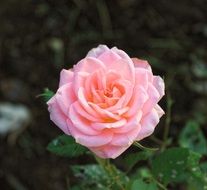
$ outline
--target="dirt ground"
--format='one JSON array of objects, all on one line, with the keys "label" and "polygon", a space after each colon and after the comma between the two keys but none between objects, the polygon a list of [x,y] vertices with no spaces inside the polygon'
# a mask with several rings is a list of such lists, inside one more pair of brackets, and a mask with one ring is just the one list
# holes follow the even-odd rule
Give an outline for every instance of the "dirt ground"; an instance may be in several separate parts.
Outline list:
[{"label": "dirt ground", "polygon": [[[171,136],[175,138],[186,121],[191,118],[197,118],[203,127],[203,131],[207,134],[205,115],[207,111],[205,107],[207,92],[207,74],[202,72],[206,67],[207,56],[206,52],[207,46],[207,0],[201,0],[159,0],[155,1],[149,0],[121,0],[109,1],[99,0],[95,1],[91,0],[86,1],[74,0],[69,1],[65,0],[54,1],[50,0],[43,1],[39,0],[0,0],[0,102],[7,102],[26,105],[32,114],[31,120],[24,131],[17,135],[17,139],[12,144],[8,142],[9,135],[0,137],[0,190],[67,190],[68,183],[75,182],[68,167],[74,163],[79,163],[88,161],[81,157],[77,160],[71,160],[53,155],[46,150],[47,143],[62,132],[49,120],[47,107],[42,99],[36,97],[46,87],[55,91],[58,85],[59,73],[62,68],[69,68],[84,56],[92,48],[100,44],[106,44],[111,47],[115,46],[128,52],[131,57],[139,57],[149,60],[155,73],[165,77],[168,82],[167,89],[175,102],[172,112]],[[165,107],[165,99],[160,103]],[[162,129],[156,131],[158,137]]]}]

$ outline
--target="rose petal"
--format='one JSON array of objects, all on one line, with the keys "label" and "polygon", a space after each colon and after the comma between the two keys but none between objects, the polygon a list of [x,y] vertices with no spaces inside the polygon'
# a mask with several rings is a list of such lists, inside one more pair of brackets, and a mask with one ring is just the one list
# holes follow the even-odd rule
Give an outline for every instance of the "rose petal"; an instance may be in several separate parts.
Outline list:
[{"label": "rose petal", "polygon": [[59,87],[60,87],[65,84],[72,82],[74,74],[72,70],[70,69],[71,70],[62,69],[61,73],[60,74],[60,78]]},{"label": "rose petal", "polygon": [[72,105],[78,114],[79,114],[86,119],[90,120],[89,121],[95,122],[99,122],[102,120],[99,118],[95,117],[87,112],[80,104],[77,100],[76,102],[72,104]]},{"label": "rose petal", "polygon": [[71,127],[70,128],[71,134],[72,134],[76,141],[78,143],[90,148],[91,147],[99,147],[107,144],[112,140],[113,134],[107,131],[103,131],[103,132],[97,135],[88,135],[81,133],[78,129],[73,126],[70,126],[71,124],[69,123],[67,124]]},{"label": "rose petal", "polygon": [[163,79],[159,76],[154,76],[153,79],[153,84],[159,93],[160,94],[160,98],[158,99],[160,99],[164,96],[165,92],[165,88]]},{"label": "rose petal", "polygon": [[103,158],[110,158],[114,159],[124,152],[125,150],[129,148],[129,146],[123,146],[125,147],[119,146],[114,146],[109,144],[101,147],[95,148],[90,148],[90,150],[100,157]]},{"label": "rose petal", "polygon": [[130,108],[128,112],[125,114],[123,115],[127,117],[132,117],[134,115],[140,110],[141,110],[141,109],[148,98],[148,95],[145,90],[142,86],[135,86],[133,95],[128,105],[129,109]]},{"label": "rose petal", "polygon": [[147,101],[145,103],[142,109],[143,113],[143,115],[144,115],[150,112],[152,109],[158,102],[160,98],[160,96],[158,92],[155,87],[151,84],[149,84],[148,87],[147,93],[149,97]]},{"label": "rose petal", "polygon": [[143,138],[147,137],[153,133],[156,126],[159,122],[159,117],[157,111],[154,109],[152,109],[150,113],[148,113],[143,119],[142,117],[141,124],[141,129],[136,139],[137,141],[138,139],[138,141],[143,139]]},{"label": "rose petal", "polygon": [[129,132],[130,131],[134,130],[136,128],[140,128],[140,121],[142,117],[142,112],[140,111],[138,111],[133,117],[129,118],[128,122],[122,127],[115,129],[113,129],[113,132],[117,134],[118,133],[122,133],[124,134]]},{"label": "rose petal", "polygon": [[136,85],[139,85],[144,87],[144,89],[147,89],[149,83],[152,83],[153,79],[153,74],[149,71],[145,69],[141,68],[135,68],[135,73]]},{"label": "rose petal", "polygon": [[91,124],[91,122],[80,115],[78,113],[75,109],[74,106],[71,106],[70,108],[69,115],[70,119],[73,124],[73,126],[77,128],[82,133],[88,135],[98,135],[100,132],[96,130],[95,130],[90,126]]},{"label": "rose petal", "polygon": [[151,66],[149,64],[146,60],[142,60],[137,58],[131,58],[131,59],[133,62],[135,67],[138,68],[143,68],[151,72],[152,72]]},{"label": "rose petal", "polygon": [[87,57],[95,57],[96,58],[106,51],[110,49],[105,45],[99,45],[99,46],[90,50],[86,56]]},{"label": "rose petal", "polygon": [[99,60],[95,58],[91,57],[87,57],[78,62],[78,64],[74,66],[74,74],[76,75],[77,72],[81,72],[81,71],[83,72],[92,73],[100,69],[101,70],[105,70],[106,67],[105,64],[104,64]]},{"label": "rose petal", "polygon": [[138,124],[134,129],[128,132],[123,134],[122,132],[122,134],[120,133],[117,134],[115,133],[111,142],[112,145],[119,146],[128,146],[132,144],[135,140],[141,128],[140,124],[139,126]]},{"label": "rose petal", "polygon": [[104,52],[99,56],[96,58],[98,59],[104,63],[104,64],[107,63],[112,63],[121,59],[121,57],[117,54],[110,50]]},{"label": "rose petal", "polygon": [[161,107],[157,104],[156,104],[154,108],[157,112],[160,119],[165,113]]},{"label": "rose petal", "polygon": [[50,112],[50,118],[64,133],[70,135],[70,132],[69,131],[66,123],[67,117],[61,110],[56,100],[55,94],[47,103],[48,107],[48,111]]},{"label": "rose petal", "polygon": [[55,97],[58,104],[60,108],[64,113],[66,115],[68,115],[68,112],[71,104],[77,100],[77,99],[73,91],[72,83],[67,83],[69,84],[66,84],[60,87],[57,92]]},{"label": "rose petal", "polygon": [[120,94],[122,94],[120,98],[117,102],[117,103],[112,106],[107,108],[107,110],[112,112],[114,113],[115,111],[120,109],[128,105],[129,102],[132,96],[133,92],[133,86],[129,81],[121,79],[119,79],[112,85],[118,89],[120,90],[118,91],[122,93]]},{"label": "rose petal", "polygon": [[122,78],[132,82],[133,84],[135,80],[135,75],[134,66],[131,60],[130,62],[124,59],[119,59],[119,60],[112,62],[104,62],[104,64],[107,70],[111,70],[116,72],[120,74]]},{"label": "rose petal", "polygon": [[91,115],[97,118],[100,118],[100,116],[89,104],[86,99],[84,95],[86,93],[84,93],[85,91],[81,86],[78,91],[78,98],[79,102],[81,105],[86,111],[87,112]]},{"label": "rose petal", "polygon": [[117,120],[119,121],[111,122],[100,122],[102,123],[98,122],[100,123],[97,122],[91,123],[91,125],[94,129],[98,130],[109,129],[118,128],[123,126],[127,123],[126,119],[122,118],[124,119]]},{"label": "rose petal", "polygon": [[101,118],[106,119],[110,119],[119,120],[122,118],[118,115],[116,114],[112,114],[114,113],[108,111],[105,109],[103,109],[97,105],[91,102],[88,102],[88,104],[94,109],[94,113],[95,111]]}]

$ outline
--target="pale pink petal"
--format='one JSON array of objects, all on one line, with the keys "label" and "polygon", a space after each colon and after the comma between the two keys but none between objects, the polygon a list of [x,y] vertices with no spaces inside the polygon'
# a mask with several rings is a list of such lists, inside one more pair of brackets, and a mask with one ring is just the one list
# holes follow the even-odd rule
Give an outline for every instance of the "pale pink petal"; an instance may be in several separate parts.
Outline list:
[{"label": "pale pink petal", "polygon": [[119,128],[123,126],[127,123],[127,120],[123,118],[124,119],[117,120],[119,121],[109,122],[95,122],[91,123],[91,125],[94,129],[98,130],[109,129]]},{"label": "pale pink petal", "polygon": [[153,133],[156,126],[159,122],[159,117],[157,111],[154,109],[152,109],[151,112],[149,112],[143,119],[142,117],[141,124],[141,129],[136,139],[137,141],[141,140],[146,137],[147,137]]},{"label": "pale pink petal", "polygon": [[133,62],[131,60],[130,62],[124,59],[119,59],[119,60],[112,62],[104,62],[104,64],[107,70],[111,70],[116,72],[121,75],[122,78],[132,82],[133,84],[135,80],[135,74]]},{"label": "pale pink petal", "polygon": [[151,66],[149,64],[146,60],[142,60],[137,58],[131,58],[131,59],[133,62],[135,67],[138,68],[143,68],[150,71],[151,73],[152,71]]},{"label": "pale pink petal", "polygon": [[67,117],[61,110],[56,100],[55,94],[47,103],[48,107],[48,111],[50,112],[50,118],[64,133],[70,135],[70,132],[69,131],[66,123]]},{"label": "pale pink petal", "polygon": [[160,119],[165,113],[161,107],[157,104],[156,104],[154,108],[157,112]]},{"label": "pale pink petal", "polygon": [[73,105],[72,107],[71,105],[69,113],[69,117],[71,121],[72,122],[74,127],[76,127],[80,132],[81,130],[81,133],[88,135],[98,135],[100,132],[94,129],[90,126],[91,124],[91,122],[83,117],[79,114],[78,113],[75,109]]},{"label": "pale pink petal", "polygon": [[95,58],[91,57],[87,57],[78,62],[78,64],[74,66],[74,74],[76,74],[78,72],[83,72],[92,73],[98,70],[105,70],[105,68],[106,68],[104,63],[103,63],[99,60]]},{"label": "pale pink petal", "polygon": [[78,111],[78,115],[79,114],[86,119],[88,119],[90,121],[95,122],[99,122],[102,120],[99,118],[95,117],[89,113],[82,107],[78,101],[76,101],[76,102],[72,104],[72,105],[76,111],[77,113]]},{"label": "pale pink petal", "polygon": [[114,87],[114,88],[118,89],[121,94],[122,94],[120,98],[117,102],[117,103],[112,106],[107,108],[107,110],[112,112],[114,113],[115,111],[120,109],[128,105],[129,102],[133,94],[133,89],[134,87],[129,81],[121,79],[119,79],[113,83]]},{"label": "pale pink petal", "polygon": [[110,158],[114,159],[116,158],[126,150],[130,147],[128,146],[114,146],[110,144],[100,147],[96,148],[88,148],[98,156],[102,158]]},{"label": "pale pink petal", "polygon": [[77,100],[77,99],[73,91],[72,83],[67,83],[69,84],[66,84],[60,87],[57,92],[55,97],[58,104],[60,108],[64,113],[66,115],[68,115],[68,112],[71,104]]},{"label": "pale pink petal", "polygon": [[75,138],[76,142],[80,144],[89,148],[92,147],[98,147],[103,146],[109,143],[111,140],[113,136],[112,134],[108,133],[105,132],[98,135],[87,135],[82,133],[69,122],[68,121],[70,120],[67,120],[68,127],[70,128],[71,135]]},{"label": "pale pink petal", "polygon": [[116,47],[114,47],[110,50],[117,54],[123,59],[126,59],[127,61],[131,62],[131,58],[122,50],[121,50]]},{"label": "pale pink petal", "polygon": [[143,115],[144,115],[150,112],[158,102],[160,98],[160,96],[158,92],[155,87],[151,84],[149,84],[148,87],[147,93],[149,97],[147,101],[145,103],[142,109],[143,113]]},{"label": "pale pink petal", "polygon": [[70,123],[68,123],[71,133],[75,139],[77,143],[81,144],[89,148],[92,147],[99,147],[107,144],[112,140],[113,134],[106,131],[105,131],[100,134],[96,135],[87,135],[82,133]]},{"label": "pale pink petal", "polygon": [[140,128],[140,121],[142,117],[142,112],[140,111],[138,112],[137,113],[137,114],[130,118],[129,119],[126,124],[122,127],[115,129],[113,129],[113,132],[117,134],[117,133],[124,134],[129,132],[130,131],[134,130],[136,128]]},{"label": "pale pink petal", "polygon": [[116,113],[121,116],[122,115],[129,111],[130,108],[128,107],[123,107],[123,108],[115,110],[113,113]]},{"label": "pale pink petal", "polygon": [[141,128],[140,125],[137,125],[134,129],[126,133],[115,133],[112,140],[110,144],[117,146],[128,146],[132,144],[135,140]]},{"label": "pale pink petal", "polygon": [[78,91],[78,98],[79,102],[81,105],[86,111],[87,112],[91,115],[97,118],[100,118],[100,116],[97,112],[96,110],[95,110],[91,107],[86,99],[84,93],[85,95],[85,91],[84,88],[80,87]]},{"label": "pale pink petal", "polygon": [[104,64],[107,63],[111,63],[112,65],[112,63],[121,59],[121,57],[117,54],[110,50],[104,52],[99,56],[96,58],[98,59],[104,63]]},{"label": "pale pink petal", "polygon": [[90,50],[86,56],[87,57],[95,57],[96,58],[106,51],[110,49],[105,45],[99,45],[99,46]]},{"label": "pale pink petal", "polygon": [[[75,94],[78,95],[79,88],[82,88],[80,87],[84,88],[85,84],[86,81],[89,76],[90,78],[90,74],[86,72],[79,72],[75,74],[73,84]],[[89,97],[90,95],[89,91],[87,91],[86,96]]]},{"label": "pale pink petal", "polygon": [[141,68],[135,68],[135,77],[136,85],[139,85],[144,87],[144,89],[147,89],[148,85],[148,84],[153,82],[153,74],[149,71],[145,69]]},{"label": "pale pink petal", "polygon": [[135,86],[133,95],[128,105],[129,109],[130,107],[129,111],[124,114],[124,116],[128,117],[132,117],[134,115],[139,111],[140,111],[143,106],[147,100],[148,99],[148,95],[145,90],[142,86]]},{"label": "pale pink petal", "polygon": [[153,79],[153,84],[155,88],[156,88],[160,95],[160,99],[164,96],[165,92],[165,87],[163,79],[159,76],[154,76]]},{"label": "pale pink petal", "polygon": [[121,118],[120,116],[109,111],[106,111],[108,110],[102,108],[95,104],[91,102],[88,102],[89,105],[93,108],[94,112],[96,112],[101,118],[105,119],[109,119],[120,120]]},{"label": "pale pink petal", "polygon": [[59,87],[60,87],[65,84],[72,82],[74,74],[72,70],[70,69],[71,70],[62,69],[61,73],[60,74],[60,78]]}]

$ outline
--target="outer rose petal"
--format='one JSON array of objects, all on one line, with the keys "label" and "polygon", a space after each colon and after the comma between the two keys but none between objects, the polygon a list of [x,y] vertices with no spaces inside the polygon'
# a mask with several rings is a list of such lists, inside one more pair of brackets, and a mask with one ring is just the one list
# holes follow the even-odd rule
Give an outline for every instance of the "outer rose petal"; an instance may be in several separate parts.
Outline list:
[{"label": "outer rose petal", "polygon": [[160,95],[160,99],[164,96],[165,92],[165,88],[163,79],[159,76],[154,76],[153,79],[153,84],[159,93]]},{"label": "outer rose petal", "polygon": [[148,84],[153,82],[153,74],[149,71],[143,68],[135,68],[135,77],[136,85],[144,86],[142,87],[145,89],[147,89],[148,85]]},{"label": "outer rose petal", "polygon": [[116,47],[114,47],[110,50],[112,51],[119,55],[122,59],[126,59],[127,61],[131,62],[131,58],[122,50],[121,50]]},{"label": "outer rose petal", "polygon": [[114,159],[124,152],[124,151],[128,149],[130,145],[126,146],[114,146],[110,144],[100,147],[96,148],[88,148],[97,155],[102,158],[110,158]]},{"label": "outer rose petal", "polygon": [[130,131],[125,134],[125,133],[114,134],[113,138],[111,142],[112,145],[119,146],[127,146],[132,144],[135,140],[141,128],[141,127],[142,126],[138,125],[136,126],[135,126],[133,130]]},{"label": "outer rose petal", "polygon": [[120,74],[122,77],[123,78],[132,82],[133,84],[135,80],[135,75],[134,66],[131,60],[130,62],[124,59],[119,59],[119,60],[112,62],[104,62],[105,67],[106,65],[107,70],[113,70]]},{"label": "outer rose petal", "polygon": [[142,60],[137,58],[131,58],[131,59],[133,62],[135,67],[142,68],[143,68],[150,71],[151,73],[152,71],[151,66],[149,64],[146,60]]},{"label": "outer rose petal", "polygon": [[147,93],[149,97],[145,104],[144,105],[142,109],[143,113],[143,115],[144,115],[150,112],[158,102],[160,98],[160,96],[158,92],[155,87],[151,84],[150,83],[147,91]]},{"label": "outer rose petal", "polygon": [[60,87],[57,92],[55,98],[56,98],[56,102],[57,102],[61,110],[63,111],[65,115],[68,115],[68,112],[71,104],[76,101],[77,98],[76,97],[73,91],[72,84],[73,83],[70,83],[66,84]]},{"label": "outer rose petal", "polygon": [[157,104],[156,104],[154,108],[157,112],[160,119],[165,113],[161,107]]},{"label": "outer rose petal", "polygon": [[108,63],[106,62],[110,63],[114,63],[113,62],[118,60],[122,58],[117,54],[110,50],[104,52],[99,56],[96,58],[98,59],[104,63]]},{"label": "outer rose petal", "polygon": [[141,129],[136,139],[137,141],[141,140],[146,137],[147,137],[153,133],[156,126],[159,122],[159,117],[157,111],[155,109],[151,109],[153,110],[149,113],[143,118],[142,117],[141,124]]},{"label": "outer rose petal", "polygon": [[87,57],[83,59],[78,63],[78,64],[74,66],[74,74],[78,73],[76,72],[81,72],[92,73],[100,69],[104,70],[106,68],[104,64],[102,62],[95,58],[91,57]]},{"label": "outer rose petal", "polygon": [[101,133],[97,135],[89,135],[85,134],[80,131],[75,127],[73,126],[69,120],[67,120],[68,127],[70,128],[71,135],[75,138],[76,142],[90,148],[91,147],[98,147],[103,146],[107,144],[112,140],[113,134],[109,131],[104,131]]},{"label": "outer rose petal", "polygon": [[110,49],[105,45],[100,45],[96,48],[94,48],[90,50],[86,56],[87,57],[93,57],[97,58],[99,56],[104,52]]},{"label": "outer rose petal", "polygon": [[69,70],[63,69],[60,74],[60,78],[59,87],[60,87],[65,84],[70,83],[73,79],[74,74],[72,70],[71,69]]},{"label": "outer rose petal", "polygon": [[47,102],[48,108],[49,113],[50,111],[50,119],[62,130],[65,134],[70,135],[69,129],[68,129],[66,121],[67,120],[67,116],[62,112],[56,100],[56,96],[55,95]]}]

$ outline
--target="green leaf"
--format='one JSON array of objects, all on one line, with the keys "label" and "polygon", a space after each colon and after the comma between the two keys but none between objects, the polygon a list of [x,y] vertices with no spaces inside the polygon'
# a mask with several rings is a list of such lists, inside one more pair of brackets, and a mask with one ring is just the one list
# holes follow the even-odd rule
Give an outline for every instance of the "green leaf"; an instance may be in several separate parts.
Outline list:
[{"label": "green leaf", "polygon": [[[171,148],[167,150],[156,156],[154,160],[152,162],[152,174],[164,183],[167,184],[170,182],[178,182],[183,180],[185,176],[185,172],[191,172],[196,169],[200,158],[200,155],[189,150],[190,149],[182,148]],[[199,173],[195,174],[198,175],[198,174]]]},{"label": "green leaf", "polygon": [[50,100],[53,96],[54,94],[55,93],[47,88],[45,88],[42,94],[41,94],[36,97],[43,97],[43,98],[45,102],[49,101],[49,98]]},{"label": "green leaf", "polygon": [[104,190],[108,188],[106,188],[110,183],[110,179],[106,172],[100,165],[94,164],[89,164],[87,165],[77,165],[71,166],[72,172],[73,170],[74,175],[80,179],[80,184],[78,185],[86,188],[84,189]]},{"label": "green leaf", "polygon": [[148,183],[144,182],[142,179],[138,179],[136,180],[132,183],[131,190],[158,190],[157,186],[154,182]]},{"label": "green leaf", "polygon": [[123,161],[127,167],[127,171],[130,171],[135,165],[136,164],[140,161],[147,160],[152,154],[152,152],[150,151],[140,151],[142,152],[132,153],[131,153],[125,156],[123,160]]},{"label": "green leaf", "polygon": [[207,155],[207,142],[204,135],[201,130],[198,124],[194,121],[189,121],[181,132],[180,136],[179,137],[179,143],[181,147],[188,148],[192,150],[193,151],[198,152],[198,153]]},{"label": "green leaf", "polygon": [[81,155],[87,151],[87,149],[81,145],[76,143],[74,139],[70,136],[65,135],[61,135],[48,144],[47,149],[48,150],[51,152],[56,154],[60,156],[71,157],[76,157],[80,155]]}]

